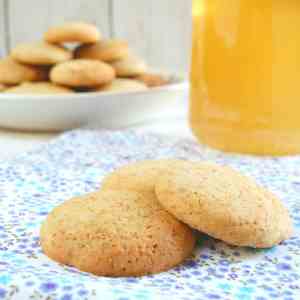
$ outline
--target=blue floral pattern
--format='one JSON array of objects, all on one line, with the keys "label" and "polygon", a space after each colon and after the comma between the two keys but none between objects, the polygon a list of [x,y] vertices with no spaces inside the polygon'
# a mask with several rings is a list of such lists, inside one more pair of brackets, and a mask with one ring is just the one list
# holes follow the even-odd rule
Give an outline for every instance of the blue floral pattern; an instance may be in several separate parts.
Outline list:
[{"label": "blue floral pattern", "polygon": [[[287,300],[300,299],[300,157],[272,158],[262,158],[225,154],[205,148],[190,140],[178,140],[167,137],[141,133],[134,131],[116,132],[77,130],[65,134],[47,145],[28,153],[19,156],[13,160],[0,162],[0,299],[15,300],[39,299],[56,300],[94,299],[119,300],[177,299],[182,300],[192,299],[257,300],[274,299]],[[191,258],[182,265],[165,273],[137,278],[103,278],[80,272],[73,268],[60,265],[50,260],[42,253],[39,243],[39,230],[41,223],[52,208],[71,197],[99,189],[102,178],[116,167],[136,160],[175,157],[185,159],[212,160],[222,164],[228,164],[251,176],[278,195],[290,210],[296,230],[292,238],[271,249],[263,250],[233,247],[200,234],[197,248]]]}]

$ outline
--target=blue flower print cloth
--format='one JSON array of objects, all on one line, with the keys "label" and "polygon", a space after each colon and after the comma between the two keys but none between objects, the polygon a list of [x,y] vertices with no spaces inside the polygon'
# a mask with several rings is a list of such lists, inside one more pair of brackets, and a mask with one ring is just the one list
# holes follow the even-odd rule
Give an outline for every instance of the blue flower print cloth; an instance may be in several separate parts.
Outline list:
[{"label": "blue flower print cloth", "polygon": [[[195,141],[174,139],[153,134],[142,134],[137,131],[122,131],[116,132],[84,130],[77,130],[64,134],[52,142],[33,151],[19,156],[13,160],[0,162],[0,299],[15,300],[43,299],[52,300],[102,300],[148,300],[152,299],[195,300],[219,299],[224,300],[263,300],[267,299],[296,300],[300,298],[300,157],[264,158],[224,154],[198,145]],[[162,274],[147,276],[140,278],[103,278],[80,272],[73,268],[60,265],[50,260],[42,253],[39,243],[39,228],[46,216],[55,206],[72,197],[90,192],[99,188],[103,177],[118,166],[134,161],[170,157],[201,160],[210,160],[229,165],[252,177],[278,195],[289,209],[293,218],[295,232],[292,238],[271,249],[261,250],[233,247],[200,234],[198,244],[193,256],[182,265]]]}]

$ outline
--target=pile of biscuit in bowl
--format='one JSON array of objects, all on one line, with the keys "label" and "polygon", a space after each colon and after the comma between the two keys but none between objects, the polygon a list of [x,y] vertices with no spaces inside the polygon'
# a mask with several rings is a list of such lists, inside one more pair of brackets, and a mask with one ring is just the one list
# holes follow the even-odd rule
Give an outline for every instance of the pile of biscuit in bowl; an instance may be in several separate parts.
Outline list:
[{"label": "pile of biscuit in bowl", "polygon": [[192,258],[196,245],[196,239],[204,239],[200,232],[234,246],[258,248],[270,248],[291,237],[293,227],[289,212],[275,195],[259,185],[252,179],[227,166],[222,166],[212,162],[188,161],[173,159],[141,161],[117,169],[105,177],[98,191],[68,200],[52,210],[41,226],[40,241],[43,252],[51,259],[64,265],[75,267],[80,270],[101,276],[121,277],[126,276],[139,276],[167,271],[176,266],[183,263],[186,258]]},{"label": "pile of biscuit in bowl", "polygon": [[43,41],[23,43],[18,45],[10,52],[9,56],[0,60],[0,92],[15,94],[54,94],[82,92],[112,92],[141,91],[168,84],[170,80],[159,74],[150,73],[144,60],[133,54],[126,41],[114,39],[110,40],[103,39],[98,29],[94,25],[82,22],[70,22],[49,29],[44,35]]}]

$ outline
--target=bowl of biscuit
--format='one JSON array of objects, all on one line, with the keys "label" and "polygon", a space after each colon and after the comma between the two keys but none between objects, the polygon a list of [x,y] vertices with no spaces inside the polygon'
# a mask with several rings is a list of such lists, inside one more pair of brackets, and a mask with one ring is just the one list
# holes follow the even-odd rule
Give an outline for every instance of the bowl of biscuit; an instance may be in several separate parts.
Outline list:
[{"label": "bowl of biscuit", "polygon": [[145,61],[133,52],[126,41],[117,39],[107,39],[103,38],[98,28],[91,24],[82,22],[70,22],[50,28],[44,35],[42,41],[32,42],[25,42],[12,49],[7,57],[0,59],[0,126],[5,128],[40,131],[59,131],[89,125],[95,125],[106,128],[119,128],[140,123],[158,118],[164,118],[183,109],[183,101],[188,95],[188,83],[181,76],[160,71],[150,68]]}]

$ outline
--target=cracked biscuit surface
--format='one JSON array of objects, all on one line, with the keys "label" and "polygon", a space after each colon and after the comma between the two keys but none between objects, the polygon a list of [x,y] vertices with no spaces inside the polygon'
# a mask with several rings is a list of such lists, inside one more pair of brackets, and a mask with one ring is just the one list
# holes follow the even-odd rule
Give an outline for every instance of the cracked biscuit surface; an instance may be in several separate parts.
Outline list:
[{"label": "cracked biscuit surface", "polygon": [[170,172],[158,177],[157,182],[155,187],[157,198],[164,208],[183,222],[198,230],[231,244],[238,246],[247,246],[257,248],[268,248],[273,246],[290,237],[292,232],[292,224],[291,219],[287,210],[276,196],[264,188],[257,185],[255,182],[231,168],[220,166],[214,163],[207,162],[201,163],[191,162],[180,168],[170,170]]},{"label": "cracked biscuit surface", "polygon": [[180,222],[162,208],[160,204],[151,196],[131,191],[121,191],[110,190],[93,193],[82,197],[72,199],[55,208],[48,216],[41,229],[41,245],[44,253],[52,259],[60,263],[76,267],[80,270],[103,276],[138,276],[165,271],[177,265],[190,255],[195,245],[195,238],[191,229]]}]

